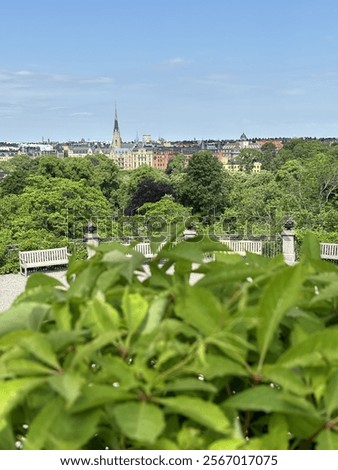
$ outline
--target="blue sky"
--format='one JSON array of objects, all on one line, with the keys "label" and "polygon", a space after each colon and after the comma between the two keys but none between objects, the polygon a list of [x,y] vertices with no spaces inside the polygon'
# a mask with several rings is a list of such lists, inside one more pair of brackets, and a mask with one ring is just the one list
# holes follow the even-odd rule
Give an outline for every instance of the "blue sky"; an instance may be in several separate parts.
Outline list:
[{"label": "blue sky", "polygon": [[182,139],[223,139],[238,138],[243,131],[250,137],[307,136],[338,136],[338,0],[43,0],[2,0],[0,12],[0,141],[69,140],[110,140],[113,126],[115,101],[118,108],[120,128],[123,140],[133,140],[136,135],[151,134],[153,138]]}]

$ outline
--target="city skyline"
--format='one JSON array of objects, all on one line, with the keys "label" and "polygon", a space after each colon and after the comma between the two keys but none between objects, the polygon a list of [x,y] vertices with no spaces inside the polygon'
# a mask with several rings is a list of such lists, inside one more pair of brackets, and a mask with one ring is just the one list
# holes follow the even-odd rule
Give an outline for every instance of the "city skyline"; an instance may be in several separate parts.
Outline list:
[{"label": "city skyline", "polygon": [[114,123],[115,102],[118,109],[122,140],[129,141],[146,134],[171,140],[198,139],[237,139],[243,131],[250,137],[294,137],[298,136],[331,137],[338,136],[338,113],[335,104],[338,98],[338,35],[335,25],[338,7],[334,0],[304,0],[276,2],[265,0],[222,1],[178,0],[160,2],[153,0],[136,1],[80,0],[50,2],[13,0],[2,6],[0,85],[0,141],[38,141],[42,139],[56,141],[79,140],[111,140]]}]

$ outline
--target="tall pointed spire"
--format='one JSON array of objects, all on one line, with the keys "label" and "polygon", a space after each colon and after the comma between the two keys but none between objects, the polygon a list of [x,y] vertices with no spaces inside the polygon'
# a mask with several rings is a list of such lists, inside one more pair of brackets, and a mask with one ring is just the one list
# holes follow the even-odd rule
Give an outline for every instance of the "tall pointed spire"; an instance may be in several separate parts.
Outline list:
[{"label": "tall pointed spire", "polygon": [[114,127],[114,133],[115,131],[119,132],[118,118],[117,111],[117,106],[115,102],[115,112]]},{"label": "tall pointed spire", "polygon": [[117,107],[115,102],[115,110],[114,127],[112,141],[112,148],[121,148],[122,146],[122,141],[119,129],[118,118],[117,111]]}]

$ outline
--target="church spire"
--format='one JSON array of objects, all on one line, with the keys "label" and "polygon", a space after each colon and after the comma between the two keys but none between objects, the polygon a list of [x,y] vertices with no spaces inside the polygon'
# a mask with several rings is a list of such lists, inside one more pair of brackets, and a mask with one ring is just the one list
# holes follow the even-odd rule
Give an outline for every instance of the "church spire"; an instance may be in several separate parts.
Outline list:
[{"label": "church spire", "polygon": [[115,132],[119,132],[118,118],[117,111],[117,107],[115,103],[115,112],[114,127],[114,132],[117,131]]},{"label": "church spire", "polygon": [[117,107],[115,103],[115,110],[114,127],[112,141],[112,147],[115,148],[121,148],[122,146],[122,141],[119,129],[118,118],[117,111]]}]

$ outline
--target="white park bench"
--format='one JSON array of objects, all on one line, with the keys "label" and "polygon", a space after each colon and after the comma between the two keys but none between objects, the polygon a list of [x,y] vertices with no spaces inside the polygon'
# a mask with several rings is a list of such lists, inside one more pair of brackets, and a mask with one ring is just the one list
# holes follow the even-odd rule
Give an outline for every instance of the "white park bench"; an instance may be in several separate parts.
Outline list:
[{"label": "white park bench", "polygon": [[20,273],[27,276],[27,269],[32,268],[47,267],[63,265],[67,265],[69,260],[69,254],[67,251],[67,247],[63,247],[61,248],[57,248],[40,250],[28,251],[23,251],[19,252],[20,269]]},{"label": "white park bench", "polygon": [[260,240],[236,240],[220,239],[219,241],[223,244],[227,245],[232,252],[240,255],[245,256],[246,252],[256,253],[254,254],[262,255],[262,241]]},{"label": "white park bench", "polygon": [[[134,246],[134,250],[138,251],[139,252],[144,255],[145,258],[149,259],[153,259],[156,255],[156,253],[153,253],[151,248],[151,244],[149,242],[145,242],[143,243],[139,243]],[[157,247],[157,251],[158,251],[163,248],[163,246],[167,243],[165,242],[161,242]]]},{"label": "white park bench", "polygon": [[150,243],[139,243],[134,246],[134,250],[135,250],[139,252],[145,256],[145,258],[150,259],[154,258],[155,255],[154,254],[151,249]]},{"label": "white park bench", "polygon": [[338,260],[338,244],[330,243],[320,243],[321,258],[323,259]]}]

